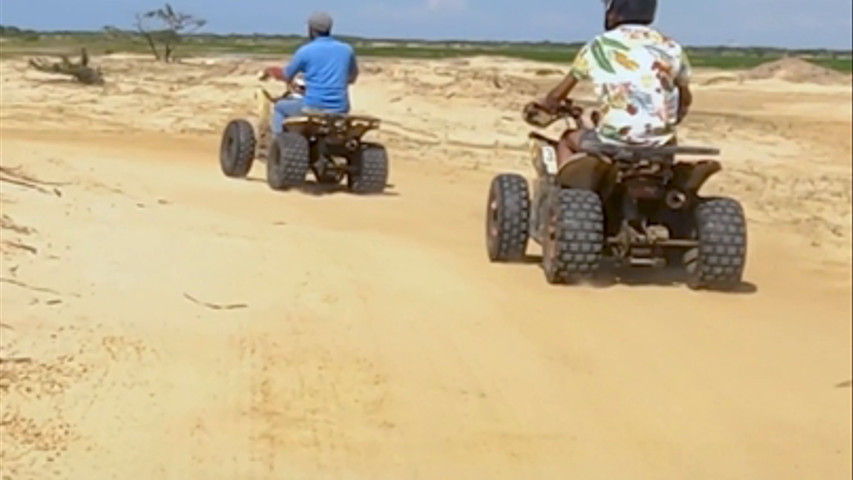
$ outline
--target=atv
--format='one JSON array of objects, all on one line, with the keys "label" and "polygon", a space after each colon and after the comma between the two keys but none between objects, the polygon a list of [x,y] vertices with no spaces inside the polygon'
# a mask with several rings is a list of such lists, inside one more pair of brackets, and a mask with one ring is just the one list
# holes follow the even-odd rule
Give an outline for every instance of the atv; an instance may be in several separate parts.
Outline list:
[{"label": "atv", "polygon": [[340,184],[346,178],[348,190],[361,194],[381,193],[386,187],[389,168],[388,156],[384,147],[376,143],[366,142],[362,138],[366,133],[379,128],[380,120],[372,117],[307,111],[301,116],[285,119],[283,132],[272,139],[270,132],[270,118],[273,105],[280,99],[300,94],[289,87],[283,96],[275,97],[261,86],[256,94],[259,112],[259,121],[255,128],[248,120],[238,119],[229,122],[223,134],[220,151],[220,166],[226,177],[243,178],[247,176],[255,159],[267,163],[267,183],[273,190],[284,190],[303,186],[310,170],[318,183],[331,186]]},{"label": "atv", "polygon": [[[721,170],[721,164],[713,159],[691,162],[675,161],[675,155],[719,156],[719,149],[682,146],[647,147],[625,146],[604,143],[592,131],[580,141],[580,151],[558,169],[557,154],[558,141],[536,132],[530,133],[532,160],[536,175],[532,183],[532,199],[527,180],[518,174],[502,174],[493,179],[488,200],[486,228],[488,254],[492,263],[524,260],[530,238],[542,246],[542,265],[547,281],[552,284],[567,284],[593,280],[606,262],[618,268],[678,269],[691,289],[733,289],[741,284],[746,261],[747,228],[743,207],[735,199],[699,196],[699,191],[709,178]],[[554,113],[537,103],[528,104],[524,111],[525,122],[537,128],[546,128],[559,120],[565,120],[569,129],[578,130],[584,123],[584,109],[567,99]],[[589,117],[596,126],[601,115],[593,110]]]}]

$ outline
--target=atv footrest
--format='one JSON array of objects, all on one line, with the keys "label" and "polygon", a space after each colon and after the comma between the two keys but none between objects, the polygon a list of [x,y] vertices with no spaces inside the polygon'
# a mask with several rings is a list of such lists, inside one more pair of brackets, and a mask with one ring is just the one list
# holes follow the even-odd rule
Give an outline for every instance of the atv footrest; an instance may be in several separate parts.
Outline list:
[{"label": "atv footrest", "polygon": [[667,264],[665,259],[659,258],[631,258],[627,260],[631,267],[659,268],[664,268]]},{"label": "atv footrest", "polygon": [[[678,239],[667,239],[669,240],[664,240],[645,242],[633,242],[628,245],[632,248],[665,247],[676,248],[694,248],[700,246],[697,240]],[[609,246],[625,246],[625,243],[623,239],[619,237],[610,237],[607,242]]]},{"label": "atv footrest", "polygon": [[349,165],[331,165],[326,167],[326,170],[330,171],[350,173],[359,170],[355,166]]},{"label": "atv footrest", "polygon": [[694,248],[699,246],[699,242],[695,240],[671,239],[656,243],[655,245],[662,247],[681,248]]}]

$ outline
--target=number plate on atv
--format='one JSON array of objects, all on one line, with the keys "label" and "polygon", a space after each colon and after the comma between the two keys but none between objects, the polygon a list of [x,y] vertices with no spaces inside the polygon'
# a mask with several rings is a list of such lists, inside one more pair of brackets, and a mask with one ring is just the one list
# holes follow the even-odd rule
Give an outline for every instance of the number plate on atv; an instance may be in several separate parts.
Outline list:
[{"label": "number plate on atv", "polygon": [[557,153],[555,148],[549,145],[545,145],[541,147],[541,154],[542,162],[545,167],[547,174],[552,175],[556,175],[558,171]]}]

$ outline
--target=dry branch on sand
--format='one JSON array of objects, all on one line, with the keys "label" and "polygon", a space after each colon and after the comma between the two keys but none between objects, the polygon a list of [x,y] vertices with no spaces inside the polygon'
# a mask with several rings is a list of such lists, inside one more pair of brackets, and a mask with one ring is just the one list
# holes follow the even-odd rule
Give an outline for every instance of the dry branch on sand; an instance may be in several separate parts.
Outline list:
[{"label": "dry branch on sand", "polygon": [[62,293],[52,289],[43,287],[33,286],[17,280],[3,277],[0,277],[0,283],[5,283],[16,286],[20,288],[37,292],[42,293],[46,293],[56,295],[62,295]]},{"label": "dry branch on sand", "polygon": [[3,214],[0,218],[0,229],[13,231],[13,232],[24,235],[28,235],[33,233],[35,230],[29,227],[17,224],[10,216]]},{"label": "dry branch on sand", "polygon": [[[35,190],[41,193],[49,194],[53,194],[61,197],[61,193],[56,186],[67,185],[62,183],[43,181],[20,172],[20,168],[12,168],[0,166],[0,182],[5,182]],[[51,190],[42,186],[48,186],[55,187]]]},{"label": "dry branch on sand", "polygon": [[38,254],[37,248],[20,242],[13,241],[3,240],[0,245],[4,245],[14,249],[24,250],[34,255]]},{"label": "dry branch on sand", "polygon": [[184,298],[195,304],[214,310],[234,310],[245,309],[249,306],[245,304],[233,304],[223,305],[206,302],[201,301],[186,293],[184,293]]},{"label": "dry branch on sand", "polygon": [[32,358],[25,357],[0,357],[0,365],[9,364],[30,364],[34,363]]},{"label": "dry branch on sand", "polygon": [[51,63],[43,58],[29,59],[29,65],[35,69],[47,73],[71,76],[81,83],[88,85],[103,85],[104,81],[102,73],[99,68],[93,68],[89,66],[89,58],[85,47],[81,52],[81,57],[79,62],[73,62],[65,55],[61,56],[61,61]]}]

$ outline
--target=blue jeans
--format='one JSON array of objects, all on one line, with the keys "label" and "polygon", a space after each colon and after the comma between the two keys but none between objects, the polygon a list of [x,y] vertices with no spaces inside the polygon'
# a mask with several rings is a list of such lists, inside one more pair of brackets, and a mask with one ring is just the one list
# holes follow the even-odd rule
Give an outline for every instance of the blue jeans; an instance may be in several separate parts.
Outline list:
[{"label": "blue jeans", "polygon": [[286,118],[291,117],[299,116],[302,114],[303,104],[303,98],[289,98],[280,100],[274,105],[273,111],[271,128],[273,135],[277,135],[283,131],[283,123]]}]

